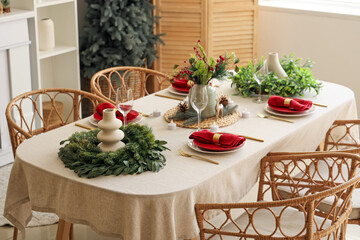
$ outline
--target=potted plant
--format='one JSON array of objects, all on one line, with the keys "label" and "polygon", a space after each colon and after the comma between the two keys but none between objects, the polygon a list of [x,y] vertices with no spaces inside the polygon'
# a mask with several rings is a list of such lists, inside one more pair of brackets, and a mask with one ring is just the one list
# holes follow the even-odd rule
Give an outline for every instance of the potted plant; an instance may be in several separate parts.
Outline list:
[{"label": "potted plant", "polygon": [[3,12],[8,13],[11,11],[10,6],[10,0],[1,0],[2,5],[3,9]]},{"label": "potted plant", "polygon": [[160,37],[163,34],[154,34],[154,27],[157,23],[157,17],[153,16],[154,5],[150,1],[146,0],[129,1],[123,0],[86,0],[88,7],[85,17],[87,23],[84,29],[84,36],[81,37],[80,50],[80,58],[81,74],[83,78],[90,78],[95,73],[103,69],[116,66],[151,66],[157,57],[157,53],[156,46],[160,43],[164,44]]}]

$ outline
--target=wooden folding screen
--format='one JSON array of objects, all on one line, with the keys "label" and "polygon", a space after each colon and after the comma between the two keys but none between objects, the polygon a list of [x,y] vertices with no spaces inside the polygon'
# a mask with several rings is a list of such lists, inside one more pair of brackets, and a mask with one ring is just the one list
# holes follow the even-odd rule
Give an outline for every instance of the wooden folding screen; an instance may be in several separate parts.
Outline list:
[{"label": "wooden folding screen", "polygon": [[209,56],[217,57],[226,51],[230,53],[234,51],[239,58],[241,64],[246,64],[248,60],[255,58],[257,45],[256,43],[257,29],[258,0],[158,0],[152,0],[156,7],[155,14],[161,17],[156,30],[159,33],[167,33],[162,37],[167,45],[159,47],[158,54],[159,58],[155,65],[156,70],[167,73],[171,73],[173,69],[174,64],[180,64],[189,57],[189,54],[193,52],[193,47],[199,38]]}]

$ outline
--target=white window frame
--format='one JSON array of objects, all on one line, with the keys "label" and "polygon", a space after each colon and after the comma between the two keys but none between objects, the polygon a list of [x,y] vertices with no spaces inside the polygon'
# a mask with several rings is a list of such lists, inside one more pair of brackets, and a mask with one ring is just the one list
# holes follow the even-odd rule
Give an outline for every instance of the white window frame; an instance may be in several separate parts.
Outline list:
[{"label": "white window frame", "polygon": [[260,6],[271,7],[285,8],[290,9],[303,10],[328,13],[342,14],[347,15],[360,16],[360,0],[258,0]]}]

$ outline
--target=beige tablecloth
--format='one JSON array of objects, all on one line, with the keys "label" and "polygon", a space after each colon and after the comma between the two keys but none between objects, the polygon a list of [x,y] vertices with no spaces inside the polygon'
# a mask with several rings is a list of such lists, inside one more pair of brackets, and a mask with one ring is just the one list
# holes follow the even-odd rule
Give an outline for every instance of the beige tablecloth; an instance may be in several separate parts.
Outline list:
[{"label": "beige tablecloth", "polygon": [[[226,82],[218,89],[218,93],[228,94],[239,106],[239,111],[246,109],[251,112],[250,118],[242,118],[235,124],[221,130],[265,139],[264,143],[248,140],[243,148],[236,152],[225,154],[202,154],[218,161],[219,165],[180,156],[178,149],[183,148],[191,152],[187,145],[187,138],[191,130],[179,127],[174,131],[167,130],[167,124],[163,118],[144,118],[142,123],[152,127],[156,138],[168,141],[168,146],[172,151],[165,152],[167,161],[164,169],[157,173],[147,172],[139,175],[121,176],[103,176],[93,179],[79,178],[73,171],[66,168],[57,156],[60,141],[66,139],[74,132],[83,130],[73,124],[33,137],[19,146],[10,179],[6,201],[5,216],[23,232],[26,225],[31,217],[31,209],[39,211],[54,212],[61,218],[74,223],[86,224],[102,235],[119,237],[123,239],[182,239],[195,237],[198,232],[193,206],[197,202],[232,202],[239,201],[257,181],[260,159],[271,151],[306,151],[315,150],[317,146],[334,120],[339,119],[351,119],[357,117],[354,95],[349,88],[325,82],[319,96],[309,92],[302,98],[330,106],[328,108],[316,107],[316,111],[308,116],[292,118],[295,124],[268,119],[263,119],[256,116],[257,111],[265,114],[265,104],[252,103],[252,99],[239,96],[231,96],[234,92]],[[178,101],[152,95],[135,101],[134,109],[148,114],[158,108],[162,113],[178,104]],[[87,119],[83,119],[80,123],[89,124]],[[162,94],[169,94],[166,89]]]}]

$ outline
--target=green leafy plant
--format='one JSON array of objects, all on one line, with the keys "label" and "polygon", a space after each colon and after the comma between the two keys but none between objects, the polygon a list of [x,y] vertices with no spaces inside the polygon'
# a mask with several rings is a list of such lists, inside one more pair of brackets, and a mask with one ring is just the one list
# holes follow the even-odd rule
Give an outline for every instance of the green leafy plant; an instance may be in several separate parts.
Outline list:
[{"label": "green leafy plant", "polygon": [[124,132],[125,136],[123,140],[125,146],[116,150],[115,152],[102,152],[98,146],[99,142],[96,136],[100,130],[99,129],[74,133],[69,139],[60,142],[60,145],[67,144],[59,149],[58,155],[67,168],[74,170],[80,177],[85,176],[89,178],[93,178],[102,175],[139,174],[145,171],[150,171],[157,172],[164,167],[166,160],[161,152],[169,149],[165,147],[166,141],[156,140],[149,127],[136,124],[128,124],[125,129],[121,128]]},{"label": "green leafy plant", "polygon": [[10,0],[1,0],[1,4],[2,3],[4,8],[8,8],[10,4]]},{"label": "green leafy plant", "polygon": [[85,18],[84,36],[82,36],[80,43],[80,59],[81,73],[82,77],[89,78],[95,73],[103,69],[116,66],[144,66],[146,63],[149,67],[156,59],[156,47],[160,43],[164,44],[160,37],[164,34],[154,34],[154,27],[158,22],[158,17],[153,16],[154,5],[148,0],[135,0],[131,1],[123,0],[85,0],[88,6]]},{"label": "green leafy plant", "polygon": [[[261,85],[263,91],[269,95],[290,96],[298,95],[302,96],[305,90],[306,91],[314,90],[318,94],[320,89],[322,86],[321,82],[317,81],[312,74],[311,70],[313,62],[307,58],[304,64],[300,64],[301,59],[293,57],[293,53],[288,56],[284,56],[280,61],[281,65],[287,74],[287,77],[280,79],[273,73],[269,73]],[[263,63],[263,58],[260,62],[255,64],[249,60],[248,66],[239,67],[235,73],[230,77],[232,81],[232,86],[239,92],[236,94],[240,94],[245,97],[252,96],[258,92],[259,86],[252,75],[260,69]]]},{"label": "green leafy plant", "polygon": [[199,40],[194,48],[195,54],[191,54],[189,59],[184,62],[185,66],[174,65],[174,73],[170,76],[170,81],[173,81],[173,79],[182,79],[191,80],[198,84],[207,85],[211,79],[216,78],[221,80],[230,75],[229,74],[226,67],[239,62],[239,59],[235,57],[235,53],[229,54],[225,53],[224,56],[220,56],[216,61],[213,57],[208,57],[200,43],[200,40]]}]

